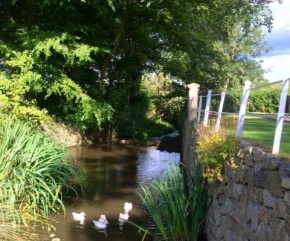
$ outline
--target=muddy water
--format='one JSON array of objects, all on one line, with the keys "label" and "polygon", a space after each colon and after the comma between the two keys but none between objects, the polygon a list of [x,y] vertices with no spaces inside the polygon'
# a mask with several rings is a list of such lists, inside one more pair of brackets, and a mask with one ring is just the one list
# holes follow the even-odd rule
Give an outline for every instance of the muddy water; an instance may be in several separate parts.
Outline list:
[{"label": "muddy water", "polygon": [[[163,174],[166,167],[167,162],[178,163],[180,158],[179,153],[169,153],[147,148],[147,144],[140,145],[124,143],[126,144],[103,145],[91,148],[81,147],[76,147],[71,150],[72,154],[76,157],[77,164],[83,171],[82,179],[84,191],[78,198],[72,197],[66,201],[66,216],[60,214],[52,217],[59,223],[54,223],[56,229],[54,238],[58,238],[62,241],[100,241],[104,240],[117,241],[142,241],[143,233],[138,232],[137,228],[127,223],[120,225],[118,218],[120,213],[124,212],[124,202],[131,202],[134,208],[129,213],[129,220],[144,227],[150,228],[151,224],[146,222],[138,193],[140,184],[153,179]],[[101,214],[105,214],[109,223],[106,229],[96,229],[93,224],[92,220],[97,220]],[[71,214],[73,212],[85,212],[86,216],[84,223],[74,221]],[[145,240],[150,241],[149,236]]]}]

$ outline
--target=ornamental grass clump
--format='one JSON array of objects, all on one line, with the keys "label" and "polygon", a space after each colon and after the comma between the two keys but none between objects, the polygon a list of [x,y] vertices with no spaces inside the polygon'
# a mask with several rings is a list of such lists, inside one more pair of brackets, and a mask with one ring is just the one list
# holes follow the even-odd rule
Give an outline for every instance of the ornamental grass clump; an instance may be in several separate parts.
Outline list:
[{"label": "ornamental grass clump", "polygon": [[10,117],[0,117],[0,156],[1,160],[0,165],[0,208],[7,207],[5,212],[0,212],[0,225],[12,224],[25,225],[29,226],[30,222],[45,222],[51,212],[66,211],[62,199],[66,191],[70,189],[74,190],[73,184],[73,180],[79,177],[80,172],[72,163],[72,157],[66,149],[66,147],[56,142],[44,134],[37,131],[27,122],[23,122]]},{"label": "ornamental grass clump", "polygon": [[35,226],[27,226],[23,224],[18,223],[17,220],[20,220],[20,215],[19,210],[15,210],[15,208],[10,206],[4,205],[3,202],[0,206],[1,211],[0,218],[0,240],[9,241],[30,241],[32,240],[37,241],[41,241],[46,240],[44,236],[45,235],[40,234],[37,230]]},{"label": "ornamental grass clump", "polygon": [[198,134],[197,140],[198,144],[197,149],[198,162],[201,164],[203,177],[209,182],[212,182],[216,180],[222,181],[223,167],[225,160],[234,170],[236,167],[234,158],[238,151],[240,147],[240,139],[236,137],[234,133],[229,129],[221,129],[216,133],[214,125],[206,126],[200,125],[197,132]]},{"label": "ornamental grass clump", "polygon": [[157,240],[186,241],[196,241],[206,215],[207,205],[207,190],[200,175],[197,174],[194,180],[194,187],[190,189],[187,196],[184,189],[184,180],[182,167],[174,166],[167,169],[165,177],[156,181],[152,181],[145,185],[142,185],[142,191],[140,194],[144,205],[149,214],[149,215],[156,227],[156,233],[151,233],[147,230],[142,229],[146,234],[150,234]]}]

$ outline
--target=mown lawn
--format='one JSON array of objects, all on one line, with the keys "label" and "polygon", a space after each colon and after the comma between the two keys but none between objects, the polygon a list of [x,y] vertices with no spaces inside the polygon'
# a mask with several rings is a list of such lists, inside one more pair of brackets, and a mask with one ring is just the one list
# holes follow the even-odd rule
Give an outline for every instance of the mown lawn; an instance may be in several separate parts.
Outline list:
[{"label": "mown lawn", "polygon": [[[250,116],[246,116],[245,120],[243,133],[242,138],[248,139],[259,143],[263,145],[267,146],[272,150],[274,139],[276,124],[276,120],[274,119],[270,119],[262,117]],[[280,146],[280,152],[282,152],[290,154],[290,123],[286,123],[284,120],[284,122],[282,134]]]}]

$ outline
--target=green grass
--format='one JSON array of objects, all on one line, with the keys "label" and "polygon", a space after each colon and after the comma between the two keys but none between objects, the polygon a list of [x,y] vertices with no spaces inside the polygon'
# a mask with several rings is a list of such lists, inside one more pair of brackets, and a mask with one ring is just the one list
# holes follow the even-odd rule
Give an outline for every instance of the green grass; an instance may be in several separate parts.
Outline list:
[{"label": "green grass", "polygon": [[[242,138],[251,141],[255,142],[267,148],[271,153],[273,145],[276,126],[276,119],[271,119],[260,116],[246,116],[243,129]],[[284,122],[280,146],[280,150],[279,154],[290,154],[290,124]],[[222,125],[223,127],[231,130],[236,131],[236,126],[237,116],[226,116],[222,120]],[[211,122],[215,124],[215,119]]]},{"label": "green grass", "polygon": [[[274,140],[276,125],[276,118],[271,119],[260,116],[246,116],[243,129],[242,138],[247,140],[252,141],[260,145],[265,148],[271,153],[272,151]],[[287,123],[284,121],[281,138],[279,156],[284,156],[284,155],[288,156],[290,153],[290,123]],[[222,128],[226,129],[228,131],[232,131],[236,132],[237,120],[237,115],[228,115],[222,117],[221,124]],[[216,118],[212,118],[209,123],[209,125],[215,125],[216,121]]]},{"label": "green grass", "polygon": [[[243,133],[242,138],[248,139],[259,143],[263,145],[267,146],[272,150],[274,139],[276,124],[276,120],[274,119],[270,119],[261,117],[251,116],[246,116],[245,120]],[[288,124],[284,122],[280,146],[280,152],[289,153],[290,153],[290,124]]]}]

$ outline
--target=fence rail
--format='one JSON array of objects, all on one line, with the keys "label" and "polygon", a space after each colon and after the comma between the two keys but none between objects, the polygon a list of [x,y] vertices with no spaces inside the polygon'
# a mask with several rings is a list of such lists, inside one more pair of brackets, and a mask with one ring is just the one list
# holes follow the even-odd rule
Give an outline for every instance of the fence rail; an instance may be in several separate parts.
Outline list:
[{"label": "fence rail", "polygon": [[[236,137],[242,137],[244,125],[245,116],[266,116],[271,114],[261,114],[247,113],[247,107],[250,91],[281,83],[282,85],[280,96],[279,106],[278,113],[271,116],[276,116],[276,123],[275,136],[273,141],[272,154],[278,154],[279,152],[282,133],[284,119],[290,119],[290,116],[285,115],[285,110],[290,78],[284,80],[273,82],[258,86],[252,87],[251,81],[247,80],[245,82],[243,90],[238,90],[230,92],[222,92],[218,94],[212,94],[212,90],[208,90],[207,96],[199,96],[199,101],[197,118],[197,122],[200,123],[201,118],[201,114],[203,111],[203,125],[207,126],[210,112],[212,114],[217,114],[217,120],[215,129],[216,133],[219,130],[222,116],[224,114],[238,114],[237,126],[236,127]],[[242,95],[239,109],[238,113],[223,112],[223,109],[226,95],[238,91],[242,91]],[[219,106],[218,111],[214,111],[210,110],[211,98],[213,96],[220,96],[220,102]],[[204,111],[202,108],[203,98],[206,98],[206,105]]]}]

